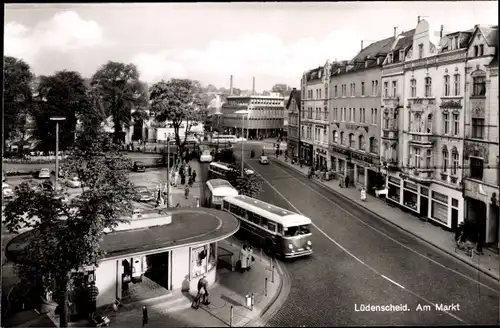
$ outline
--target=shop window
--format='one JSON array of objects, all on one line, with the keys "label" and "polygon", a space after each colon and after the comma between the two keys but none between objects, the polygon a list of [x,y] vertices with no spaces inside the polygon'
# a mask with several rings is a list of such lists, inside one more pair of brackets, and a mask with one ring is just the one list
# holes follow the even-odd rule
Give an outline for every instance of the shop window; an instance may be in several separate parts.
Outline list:
[{"label": "shop window", "polygon": [[209,247],[205,246],[196,247],[191,249],[191,279],[197,278],[204,274],[206,274],[208,269],[209,254]]},{"label": "shop window", "polygon": [[391,183],[389,183],[388,186],[388,198],[398,203],[400,202],[400,188],[399,184],[397,185],[395,185]]},{"label": "shop window", "polygon": [[425,196],[428,196],[429,194],[429,189],[424,187],[421,187],[421,189],[420,193]]},{"label": "shop window", "polygon": [[416,193],[408,190],[404,190],[403,197],[403,204],[407,207],[415,211],[417,211],[417,199],[418,197]]},{"label": "shop window", "polygon": [[431,216],[434,220],[435,219],[444,223],[447,223],[448,211],[448,206],[439,202],[432,200]]}]

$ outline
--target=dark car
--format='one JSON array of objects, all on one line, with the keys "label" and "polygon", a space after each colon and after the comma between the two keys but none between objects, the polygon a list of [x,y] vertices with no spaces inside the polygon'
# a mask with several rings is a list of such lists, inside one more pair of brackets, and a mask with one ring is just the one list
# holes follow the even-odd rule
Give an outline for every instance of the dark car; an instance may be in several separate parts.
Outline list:
[{"label": "dark car", "polygon": [[145,164],[143,162],[137,161],[133,163],[133,171],[138,172],[145,172],[146,168]]},{"label": "dark car", "polygon": [[138,186],[135,188],[137,193],[137,197],[136,201],[143,202],[148,202],[154,200],[154,193],[144,186]]}]

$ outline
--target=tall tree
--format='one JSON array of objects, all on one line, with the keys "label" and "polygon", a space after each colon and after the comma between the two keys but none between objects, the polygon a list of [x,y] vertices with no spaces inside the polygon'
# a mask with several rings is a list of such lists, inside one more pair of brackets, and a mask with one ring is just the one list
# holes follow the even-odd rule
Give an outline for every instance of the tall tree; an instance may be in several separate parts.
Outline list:
[{"label": "tall tree", "polygon": [[38,86],[36,101],[36,106],[34,113],[36,125],[34,133],[41,142],[40,146],[43,151],[54,150],[56,136],[55,123],[49,119],[54,116],[66,117],[65,121],[59,122],[59,146],[62,151],[73,146],[75,138],[75,131],[77,119],[84,110],[89,106],[88,89],[85,84],[84,80],[78,72],[64,70],[56,73],[50,76],[44,76],[40,77],[40,82]]},{"label": "tall tree", "polygon": [[[185,144],[194,122],[204,122],[207,111],[208,103],[207,98],[203,96],[200,82],[187,79],[172,79],[167,82],[163,80],[153,85],[150,91],[151,110],[155,113],[155,119],[159,122],[170,121],[174,129],[175,139],[180,155],[184,155]],[[184,123],[184,136],[181,140],[180,133],[181,127]]]},{"label": "tall tree", "polygon": [[292,88],[289,86],[285,84],[275,84],[272,88],[271,92],[276,92],[280,94],[281,96],[286,97],[291,93]]},{"label": "tall tree", "polygon": [[27,246],[16,256],[16,268],[21,280],[42,291],[51,291],[58,300],[61,309],[60,318],[60,327],[66,327],[67,296],[72,270],[77,270],[84,266],[98,266],[100,260],[104,254],[100,244],[105,230],[114,228],[132,212],[130,200],[135,196],[133,187],[124,168],[129,167],[129,161],[122,156],[106,135],[99,131],[93,143],[86,143],[85,149],[76,148],[72,155],[63,166],[64,171],[76,173],[82,182],[82,193],[75,198],[70,205],[61,201],[54,191],[41,190],[33,191],[26,182],[16,187],[14,199],[7,204],[4,214],[4,223],[9,232],[17,232],[24,227],[32,228],[33,237],[27,240]]},{"label": "tall tree", "polygon": [[114,132],[114,142],[118,143],[123,140],[124,127],[128,128],[131,124],[132,116],[132,110],[142,111],[147,105],[147,89],[145,84],[139,80],[139,73],[137,67],[132,64],[126,64],[110,61],[101,67],[93,76],[91,80],[92,87],[99,98],[107,116],[112,116]]},{"label": "tall tree", "polygon": [[32,105],[32,91],[31,86],[34,76],[30,69],[30,66],[23,60],[8,56],[4,56],[4,142],[16,136],[18,132],[24,133],[26,120]]}]

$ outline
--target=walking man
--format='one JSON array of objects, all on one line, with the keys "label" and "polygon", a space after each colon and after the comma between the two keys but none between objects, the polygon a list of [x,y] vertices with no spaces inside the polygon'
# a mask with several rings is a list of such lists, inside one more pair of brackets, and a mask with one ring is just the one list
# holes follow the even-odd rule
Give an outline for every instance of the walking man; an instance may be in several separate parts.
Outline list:
[{"label": "walking man", "polygon": [[185,190],[185,199],[188,199],[189,193],[189,185],[186,184],[185,187],[184,192]]},{"label": "walking man", "polygon": [[202,303],[206,305],[209,305],[210,303],[208,300],[208,298],[209,294],[207,289],[208,285],[208,282],[206,278],[206,275],[202,275],[204,276],[198,281],[198,295],[199,293],[200,295],[202,288],[204,292],[203,295],[203,299]]},{"label": "walking man", "polygon": [[92,281],[89,288],[88,293],[88,302],[89,306],[88,310],[90,319],[94,318],[96,310],[96,301],[98,294],[99,296],[99,291],[97,287],[96,288],[95,283],[96,282]]},{"label": "walking man", "polygon": [[145,327],[148,323],[148,313],[147,308],[145,305],[143,308],[143,321],[142,326]]}]

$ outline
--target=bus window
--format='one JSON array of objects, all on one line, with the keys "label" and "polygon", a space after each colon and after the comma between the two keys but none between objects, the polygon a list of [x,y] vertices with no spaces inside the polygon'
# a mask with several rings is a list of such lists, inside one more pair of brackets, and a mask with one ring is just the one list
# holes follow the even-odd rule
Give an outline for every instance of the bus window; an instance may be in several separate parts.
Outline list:
[{"label": "bus window", "polygon": [[237,207],[235,205],[231,204],[230,207],[230,212],[237,215]]},{"label": "bus window", "polygon": [[253,214],[252,221],[254,223],[259,225],[261,221],[261,217],[259,215],[255,214]]},{"label": "bus window", "polygon": [[268,220],[265,218],[261,218],[261,223],[260,221],[261,226],[262,226],[266,228],[268,227]]},{"label": "bus window", "polygon": [[254,220],[254,213],[249,211],[247,211],[247,219],[251,222],[255,221]]},{"label": "bus window", "polygon": [[229,203],[225,201],[223,203],[223,207],[225,210],[229,210]]},{"label": "bus window", "polygon": [[276,224],[272,222],[268,222],[267,228],[272,232],[276,232]]},{"label": "bus window", "polygon": [[282,235],[284,234],[284,230],[282,225],[280,224],[278,224],[278,232],[281,236]]},{"label": "bus window", "polygon": [[286,229],[285,230],[284,236],[287,237],[299,236],[300,235],[309,234],[310,232],[310,227],[307,225],[304,225],[300,226],[290,227]]}]

